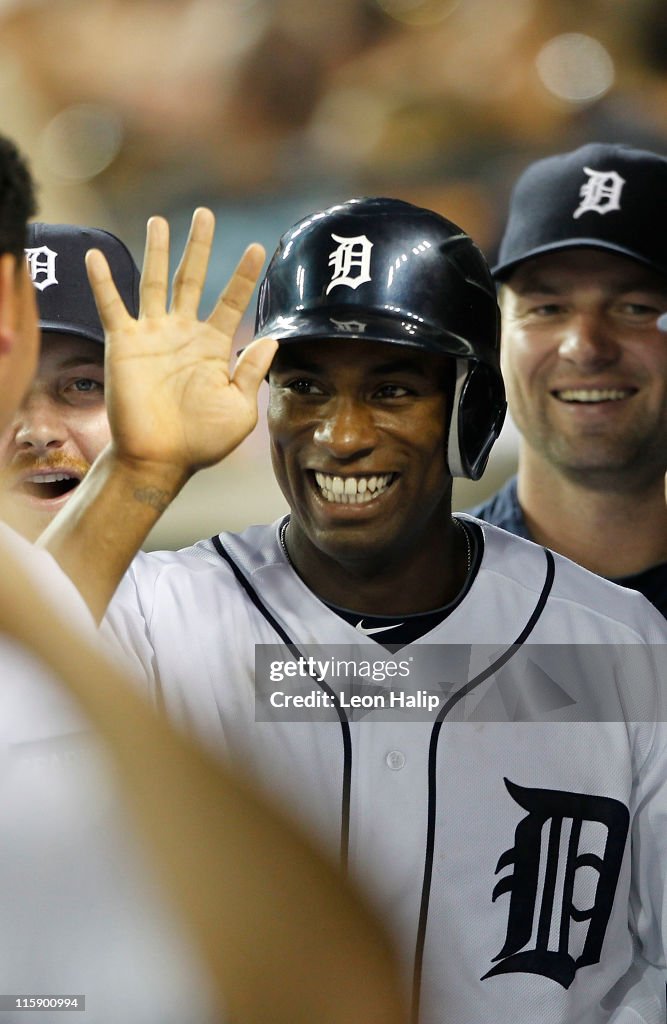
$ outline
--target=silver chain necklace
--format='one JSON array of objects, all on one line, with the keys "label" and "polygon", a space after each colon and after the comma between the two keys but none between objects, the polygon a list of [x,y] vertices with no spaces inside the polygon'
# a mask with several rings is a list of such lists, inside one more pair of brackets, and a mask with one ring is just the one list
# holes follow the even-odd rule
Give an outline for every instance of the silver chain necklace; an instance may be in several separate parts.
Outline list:
[{"label": "silver chain necklace", "polygon": [[466,578],[470,574],[472,565],[472,545],[469,532],[463,521],[452,516],[452,521],[462,532],[465,538],[466,544]]},{"label": "silver chain necklace", "polygon": [[289,524],[289,517],[287,517],[280,528],[279,535],[280,543],[286,558],[290,566],[295,569],[294,565],[289,554],[286,543],[286,531]]}]

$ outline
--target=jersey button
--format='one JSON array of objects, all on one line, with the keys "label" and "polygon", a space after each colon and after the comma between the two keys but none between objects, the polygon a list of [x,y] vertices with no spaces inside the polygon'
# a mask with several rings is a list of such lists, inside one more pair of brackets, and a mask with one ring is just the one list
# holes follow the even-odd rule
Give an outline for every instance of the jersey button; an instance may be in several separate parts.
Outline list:
[{"label": "jersey button", "polygon": [[386,755],[386,763],[391,770],[398,771],[404,767],[406,760],[405,756],[401,751],[393,750]]}]

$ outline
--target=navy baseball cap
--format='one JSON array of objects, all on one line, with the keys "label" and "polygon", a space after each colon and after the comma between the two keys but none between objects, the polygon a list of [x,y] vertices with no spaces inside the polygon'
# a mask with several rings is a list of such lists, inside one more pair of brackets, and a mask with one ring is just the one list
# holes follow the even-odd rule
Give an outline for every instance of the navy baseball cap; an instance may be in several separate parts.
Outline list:
[{"label": "navy baseball cap", "polygon": [[100,249],[106,257],[117,289],[129,312],[134,318],[138,315],[140,273],[128,249],[116,236],[104,230],[73,225],[33,222],[28,225],[25,252],[29,271],[36,290],[40,328],[45,331],[73,334],[100,343],[104,343],[104,333],[85,268],[85,253],[92,248]]},{"label": "navy baseball cap", "polygon": [[491,271],[502,282],[523,261],[542,254],[569,248],[594,247],[629,257],[667,276],[667,249],[664,240],[667,235],[667,156],[618,144],[592,143],[570,152],[541,159],[528,166],[516,183],[511,197],[506,228],[499,248],[498,261]]}]

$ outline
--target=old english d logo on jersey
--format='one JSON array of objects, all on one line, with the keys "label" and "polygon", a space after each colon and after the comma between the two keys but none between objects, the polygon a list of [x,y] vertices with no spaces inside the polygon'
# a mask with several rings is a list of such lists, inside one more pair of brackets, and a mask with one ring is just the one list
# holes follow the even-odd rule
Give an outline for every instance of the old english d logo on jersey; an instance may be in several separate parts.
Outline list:
[{"label": "old english d logo on jersey", "polygon": [[620,210],[620,199],[625,180],[616,171],[596,171],[584,166],[583,170],[589,177],[580,190],[581,203],[573,214],[573,219],[579,218],[584,212],[595,212],[602,215],[614,210]]},{"label": "old english d logo on jersey", "polygon": [[371,281],[370,270],[370,257],[373,244],[365,235],[349,237],[343,237],[332,233],[331,238],[340,244],[329,255],[329,266],[333,268],[333,273],[325,294],[329,293],[335,286],[343,285],[355,289],[362,284]]},{"label": "old english d logo on jersey", "polygon": [[614,799],[555,790],[522,787],[504,779],[511,797],[528,812],[516,828],[514,846],[500,857],[496,872],[510,866],[513,872],[495,885],[493,900],[506,893],[510,893],[507,933],[503,948],[493,960],[499,962],[482,979],[513,972],[539,974],[551,979],[568,989],[579,968],[599,962],[622,862],[629,824],[629,811],[625,805]]},{"label": "old english d logo on jersey", "polygon": [[38,247],[25,249],[25,255],[30,275],[34,285],[38,290],[42,291],[50,286],[58,283],[55,273],[55,266],[57,253],[45,245]]}]

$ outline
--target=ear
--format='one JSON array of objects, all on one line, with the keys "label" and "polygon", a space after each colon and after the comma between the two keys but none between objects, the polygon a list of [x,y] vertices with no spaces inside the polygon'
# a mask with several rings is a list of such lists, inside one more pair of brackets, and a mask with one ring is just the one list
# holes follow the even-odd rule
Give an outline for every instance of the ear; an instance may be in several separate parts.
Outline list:
[{"label": "ear", "polygon": [[2,253],[0,257],[0,356],[11,350],[15,342],[16,336],[17,296],[16,267],[16,259],[14,255],[9,253]]}]

